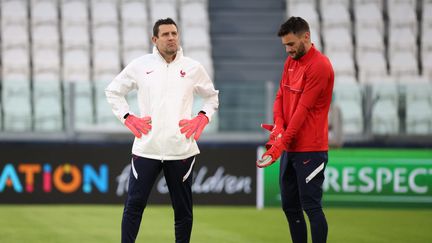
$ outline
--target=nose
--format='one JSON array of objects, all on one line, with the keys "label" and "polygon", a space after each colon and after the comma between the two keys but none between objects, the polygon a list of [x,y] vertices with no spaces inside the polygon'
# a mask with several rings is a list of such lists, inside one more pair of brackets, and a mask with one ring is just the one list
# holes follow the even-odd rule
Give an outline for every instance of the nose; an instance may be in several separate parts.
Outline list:
[{"label": "nose", "polygon": [[285,49],[286,53],[290,53],[292,48],[288,46],[285,46]]},{"label": "nose", "polygon": [[175,38],[175,35],[171,33],[170,33],[168,37],[169,37],[170,40]]}]

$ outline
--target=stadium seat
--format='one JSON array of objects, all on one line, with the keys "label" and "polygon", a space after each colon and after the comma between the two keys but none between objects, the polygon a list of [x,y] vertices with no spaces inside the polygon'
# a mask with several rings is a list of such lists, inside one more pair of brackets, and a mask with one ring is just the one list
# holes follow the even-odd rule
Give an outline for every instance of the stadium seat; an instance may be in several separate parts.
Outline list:
[{"label": "stadium seat", "polygon": [[119,47],[119,34],[117,26],[103,26],[99,27],[93,28],[93,40],[94,48],[99,49],[118,49]]},{"label": "stadium seat", "polygon": [[422,34],[420,39],[421,41],[421,53],[430,52],[432,52],[432,27],[430,28],[425,28],[422,30]]},{"label": "stadium seat", "polygon": [[419,74],[418,71],[418,65],[416,57],[413,53],[412,53],[408,51],[406,52],[396,52],[393,54],[389,64],[390,66],[390,73],[395,76],[400,77],[401,77],[409,75],[414,76]]},{"label": "stadium seat", "polygon": [[381,135],[398,134],[399,132],[399,126],[398,107],[391,100],[387,100],[379,100],[375,102],[372,108],[372,113],[371,120],[372,130],[371,128],[373,134]]},{"label": "stadium seat", "polygon": [[151,0],[150,3],[150,8],[151,24],[153,25],[158,19],[162,19],[170,17],[171,18],[175,21],[178,22],[177,10],[177,6],[175,1],[166,1],[168,0],[163,1]]},{"label": "stadium seat", "polygon": [[34,26],[32,29],[32,39],[33,49],[58,49],[60,45],[58,27],[55,25],[37,25],[39,26]]},{"label": "stadium seat", "polygon": [[371,87],[372,93],[371,97],[372,101],[372,112],[371,116],[372,132],[374,134],[378,134],[382,135],[387,134],[395,134],[399,133],[399,118],[398,114],[399,100],[399,93],[397,83],[390,79],[384,79],[379,82],[376,81],[370,84],[373,86]]},{"label": "stadium seat", "polygon": [[406,113],[406,130],[408,134],[432,134],[432,84],[426,80],[421,81],[423,82],[407,82],[402,85],[405,91]]},{"label": "stadium seat", "polygon": [[338,83],[357,83],[357,80],[355,76],[351,75],[336,75],[335,77],[335,81],[333,82]]},{"label": "stadium seat", "polygon": [[351,21],[348,10],[347,6],[344,4],[338,3],[334,3],[336,4],[322,5],[321,4],[321,9],[322,25],[323,29],[336,28],[345,28],[350,29],[351,27]]},{"label": "stadium seat", "polygon": [[211,46],[210,35],[208,29],[204,26],[191,26],[183,28],[181,35],[182,41],[183,39],[182,45],[185,50],[185,51],[189,51],[193,49],[203,49],[209,51],[211,51],[210,46]]},{"label": "stadium seat", "polygon": [[336,82],[334,86],[333,95],[334,102],[339,106],[342,116],[343,130],[344,134],[359,134],[363,133],[363,126],[362,91],[360,85],[354,81],[346,80],[343,82]]},{"label": "stadium seat", "polygon": [[349,53],[351,56],[353,53],[353,49],[352,38],[351,34],[350,29],[343,27],[339,27],[337,28],[328,28],[324,29],[325,31],[323,34],[323,42],[325,49],[325,53],[342,52]]},{"label": "stadium seat", "polygon": [[423,101],[415,101],[411,102],[407,102],[406,107],[406,133],[408,134],[425,135],[432,134],[432,108],[431,103]]},{"label": "stadium seat", "polygon": [[349,8],[350,2],[345,0],[322,0],[320,1],[321,7],[324,5],[331,5],[333,4],[342,5],[346,8]]},{"label": "stadium seat", "polygon": [[358,66],[359,80],[360,82],[364,82],[370,78],[375,76],[382,77],[387,76],[387,66],[385,58],[383,52],[378,51],[369,51],[365,52],[357,53],[357,62]]},{"label": "stadium seat", "polygon": [[2,44],[2,48],[6,49],[15,48],[21,48],[28,49],[29,47],[29,37],[28,30],[27,26],[23,25],[6,25],[8,26],[3,26],[1,29]]},{"label": "stadium seat", "polygon": [[422,12],[422,22],[421,27],[423,30],[428,29],[432,29],[432,15],[430,14],[428,14],[432,12],[432,1],[426,0],[423,1]]},{"label": "stadium seat", "polygon": [[342,116],[343,129],[343,133],[349,135],[358,135],[363,133],[363,118],[361,105],[355,102],[351,101],[346,101],[342,102],[337,103],[340,108]]},{"label": "stadium seat", "polygon": [[376,28],[372,28],[358,27],[355,32],[356,32],[355,36],[356,42],[356,50],[360,53],[370,51],[375,51],[384,53],[385,49],[384,42],[384,38],[382,33]]},{"label": "stadium seat", "polygon": [[120,128],[123,126],[122,125],[115,117],[112,112],[111,106],[107,103],[104,90],[112,80],[114,76],[110,79],[102,80],[98,80],[95,84],[95,93],[96,122],[97,126],[101,127],[110,128]]},{"label": "stadium seat", "polygon": [[123,29],[122,33],[123,43],[123,52],[127,51],[140,50],[141,50],[147,53],[150,51],[150,40],[151,38],[148,29],[144,28],[144,26],[125,26]]},{"label": "stadium seat", "polygon": [[33,83],[34,111],[35,131],[61,131],[63,127],[62,102],[62,95],[59,80],[38,80]]},{"label": "stadium seat", "polygon": [[373,83],[370,83],[372,92],[371,99],[372,97],[372,102],[384,101],[388,101],[392,103],[397,107],[399,102],[399,95],[398,84],[394,80],[389,77],[387,79],[383,79],[379,81],[373,81]]},{"label": "stadium seat", "polygon": [[388,46],[389,57],[390,61],[393,57],[393,54],[397,52],[410,52],[415,55],[417,55],[417,42],[415,34],[410,28],[391,28],[389,29]]},{"label": "stadium seat", "polygon": [[27,1],[25,0],[16,0],[12,1],[2,1],[1,12],[1,17],[2,23],[1,23],[3,27],[5,26],[16,25],[27,26],[28,24],[28,20]]},{"label": "stadium seat", "polygon": [[333,95],[335,102],[339,103],[350,100],[356,103],[361,104],[362,102],[362,87],[354,80],[345,80],[340,82],[336,82],[334,85]]},{"label": "stadium seat", "polygon": [[295,1],[295,2],[290,5],[291,4],[286,5],[288,6],[287,13],[288,16],[301,16],[308,22],[310,26],[317,28],[318,28],[319,25],[320,27],[318,14],[315,7],[315,2],[313,1]]},{"label": "stadium seat", "polygon": [[33,65],[33,79],[35,82],[40,81],[60,81],[60,54],[58,50],[52,49],[54,50],[45,49],[33,50],[32,61]]},{"label": "stadium seat", "polygon": [[306,20],[309,24],[311,33],[311,39],[315,46],[318,50],[323,51],[321,40],[320,22],[316,6],[317,5],[314,0],[310,0],[300,1],[294,0],[296,1],[287,1],[287,8],[286,12],[288,17],[293,16],[300,16]]},{"label": "stadium seat", "polygon": [[415,82],[416,81],[407,82],[403,83],[402,86],[405,91],[405,98],[407,103],[412,102],[418,101],[422,101],[430,103],[432,103],[432,84],[426,80],[421,80],[423,81],[419,81]]},{"label": "stadium seat", "polygon": [[386,2],[388,3],[387,11],[389,19],[389,25],[390,29],[395,28],[407,28],[411,29],[415,36],[417,33],[417,17],[415,11],[416,1],[395,1],[390,0]]},{"label": "stadium seat", "polygon": [[87,10],[88,8],[88,1],[86,0],[70,0],[66,1],[61,1],[62,21],[62,25],[64,29],[68,26],[79,26],[83,28],[88,28],[89,19],[89,15]]},{"label": "stadium seat", "polygon": [[58,21],[59,18],[57,8],[58,10],[57,2],[59,1],[53,0],[31,0],[31,18],[32,26],[43,25],[55,25],[59,22]]},{"label": "stadium seat", "polygon": [[65,81],[90,81],[90,54],[85,50],[76,49],[78,50],[68,50],[64,51],[63,56],[63,75]]},{"label": "stadium seat", "polygon": [[147,30],[147,26],[148,24],[149,18],[147,10],[147,6],[148,6],[146,1],[124,1],[122,2],[121,11],[122,23],[124,27],[133,26],[139,26]]},{"label": "stadium seat", "polygon": [[355,28],[358,29],[362,28],[371,29],[369,28],[377,29],[379,33],[384,33],[384,23],[382,11],[382,5],[373,1],[368,1],[364,3],[360,1],[354,1],[354,8],[353,8],[355,19]]},{"label": "stadium seat", "polygon": [[338,75],[345,76],[355,76],[355,69],[353,57],[351,53],[347,51],[348,52],[336,52],[326,53],[332,63],[335,74],[335,76],[340,76]]},{"label": "stadium seat", "polygon": [[182,30],[185,30],[191,26],[200,26],[208,30],[209,28],[209,18],[207,8],[207,3],[205,2],[195,1],[197,2],[182,2],[179,9],[180,11]]},{"label": "stadium seat", "polygon": [[[72,93],[74,105],[74,110],[73,114],[74,118],[74,127],[78,130],[87,128],[93,124],[93,120],[94,112],[93,108],[92,83],[88,81],[79,81],[77,82],[72,82],[72,84],[68,83],[66,87]],[[74,91],[71,91],[71,86]]]},{"label": "stadium seat", "polygon": [[287,0],[286,3],[287,8],[287,12],[288,14],[290,10],[296,7],[300,4],[308,4],[311,8],[316,9],[317,5],[315,0]]},{"label": "stadium seat", "polygon": [[103,49],[99,50],[93,50],[93,64],[94,80],[96,83],[102,80],[102,81],[107,79],[112,80],[120,71],[120,59],[118,50],[106,50]]},{"label": "stadium seat", "polygon": [[80,49],[87,50],[87,52],[90,48],[90,43],[89,32],[87,26],[82,26],[73,25],[69,26],[65,26],[62,31],[63,43],[63,50]]},{"label": "stadium seat", "polygon": [[92,24],[93,28],[95,28],[103,26],[111,26],[116,27],[118,24],[118,22],[117,1],[113,0],[92,0],[91,3]]},{"label": "stadium seat", "polygon": [[421,53],[422,66],[423,74],[431,80],[432,80],[432,51],[428,52],[425,52]]},{"label": "stadium seat", "polygon": [[3,80],[29,80],[30,74],[29,50],[20,48],[18,49],[4,49],[1,54],[2,56],[2,60]]},{"label": "stadium seat", "polygon": [[3,79],[2,86],[2,103],[4,119],[4,131],[11,132],[30,131],[32,126],[31,121],[31,117],[30,84],[29,80],[9,80]]}]

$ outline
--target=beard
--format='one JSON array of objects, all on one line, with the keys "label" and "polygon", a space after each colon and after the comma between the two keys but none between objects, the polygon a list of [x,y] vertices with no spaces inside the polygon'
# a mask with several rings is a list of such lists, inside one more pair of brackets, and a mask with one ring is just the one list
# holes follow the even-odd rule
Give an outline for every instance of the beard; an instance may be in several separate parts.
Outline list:
[{"label": "beard", "polygon": [[164,49],[165,54],[169,55],[173,55],[177,53],[178,49],[178,45],[169,45],[164,48],[165,50]]},{"label": "beard", "polygon": [[306,53],[306,49],[304,43],[300,43],[298,50],[297,50],[295,55],[292,58],[295,60],[297,60],[304,56]]}]

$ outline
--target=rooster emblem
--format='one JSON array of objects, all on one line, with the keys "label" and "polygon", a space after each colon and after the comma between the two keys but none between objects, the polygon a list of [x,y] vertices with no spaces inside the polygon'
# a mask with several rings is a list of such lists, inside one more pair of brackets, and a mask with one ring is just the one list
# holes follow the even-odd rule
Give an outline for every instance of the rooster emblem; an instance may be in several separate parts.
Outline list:
[{"label": "rooster emblem", "polygon": [[180,70],[180,76],[183,77],[186,75],[186,74],[187,73],[182,70]]}]

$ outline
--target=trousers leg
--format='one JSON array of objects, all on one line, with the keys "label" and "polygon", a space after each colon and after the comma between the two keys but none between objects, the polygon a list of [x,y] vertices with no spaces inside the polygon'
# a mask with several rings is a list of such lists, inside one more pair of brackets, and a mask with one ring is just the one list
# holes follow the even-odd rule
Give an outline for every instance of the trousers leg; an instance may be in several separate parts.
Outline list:
[{"label": "trousers leg", "polygon": [[313,243],[325,243],[327,238],[328,227],[326,219],[322,209],[322,200],[323,192],[322,187],[324,180],[324,172],[328,159],[327,152],[304,152],[302,153],[297,153],[294,159],[293,165],[296,170],[297,176],[297,183],[299,188],[301,205],[308,217],[310,223],[312,240]]},{"label": "trousers leg", "polygon": [[131,170],[129,179],[128,194],[125,203],[123,214],[121,230],[122,243],[130,243],[135,242],[139,229],[143,212],[146,206],[148,198],[154,183],[162,169],[162,166],[160,161],[134,156],[133,156],[131,164]]},{"label": "trousers leg", "polygon": [[175,233],[176,243],[189,243],[192,229],[193,217],[193,213],[192,208],[193,204],[192,199],[192,173],[195,156],[184,160],[169,161],[163,162],[163,169],[174,211],[175,225]]},{"label": "trousers leg", "polygon": [[295,170],[293,167],[289,154],[285,152],[282,156],[280,160],[280,188],[282,204],[282,207],[287,219],[289,226],[291,237],[293,243],[307,243],[307,228],[302,209],[297,182],[297,175]]},{"label": "trousers leg", "polygon": [[313,209],[305,209],[305,211],[308,216],[310,224],[311,229],[312,241],[314,243],[326,243],[327,239],[328,227],[327,223],[326,218],[322,209],[323,208],[315,208]]}]

